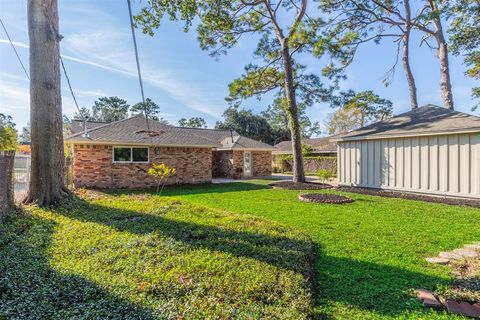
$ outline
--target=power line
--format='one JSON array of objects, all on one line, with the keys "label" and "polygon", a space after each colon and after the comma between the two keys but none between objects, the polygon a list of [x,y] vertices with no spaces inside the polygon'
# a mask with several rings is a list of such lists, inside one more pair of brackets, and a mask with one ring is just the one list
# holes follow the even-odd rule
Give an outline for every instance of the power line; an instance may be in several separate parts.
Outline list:
[{"label": "power line", "polygon": [[25,73],[26,77],[27,77],[29,81],[30,79],[29,75],[17,51],[12,41],[2,20],[1,18],[0,21],[0,22],[7,37],[15,53],[18,60],[21,65],[23,70]]},{"label": "power line", "polygon": [[[68,86],[75,105],[80,115],[83,119],[85,123],[87,120],[80,108],[73,90],[71,84],[65,65],[62,57],[60,53],[60,44],[58,44],[59,48],[59,57],[64,74],[67,81]],[[63,38],[55,29],[53,26],[52,21],[49,15],[45,13],[45,16],[48,22],[49,27],[51,32],[53,36],[54,34],[56,39],[60,39]]]},{"label": "power line", "polygon": [[150,130],[150,126],[148,117],[147,106],[145,102],[145,100],[143,84],[140,67],[138,50],[137,45],[135,33],[134,24],[131,5],[131,1],[127,0],[129,14],[131,31],[134,47],[136,62],[137,70],[138,74],[141,93],[144,110],[145,120],[146,120],[147,134],[150,138],[151,143],[152,141],[152,131]]},{"label": "power line", "polygon": [[77,109],[81,117],[84,118],[84,116],[81,110],[80,109],[74,93],[71,85],[70,80],[65,67],[64,62],[60,54],[60,60],[63,71],[71,94]]},{"label": "power line", "polygon": [[135,53],[137,69],[142,98],[143,104],[144,102],[144,106],[146,109],[145,102],[143,83],[141,73],[140,65],[139,61],[138,50],[137,46],[135,33],[134,29],[133,14],[132,16],[131,1],[127,0],[129,13],[130,23],[133,41]]}]

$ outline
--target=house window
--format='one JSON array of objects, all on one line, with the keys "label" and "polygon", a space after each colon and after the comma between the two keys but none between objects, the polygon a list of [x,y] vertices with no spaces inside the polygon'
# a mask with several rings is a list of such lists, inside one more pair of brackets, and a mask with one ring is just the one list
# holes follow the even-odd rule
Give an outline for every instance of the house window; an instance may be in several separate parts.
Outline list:
[{"label": "house window", "polygon": [[118,162],[123,163],[128,162],[149,163],[149,149],[145,147],[113,147],[113,162]]}]

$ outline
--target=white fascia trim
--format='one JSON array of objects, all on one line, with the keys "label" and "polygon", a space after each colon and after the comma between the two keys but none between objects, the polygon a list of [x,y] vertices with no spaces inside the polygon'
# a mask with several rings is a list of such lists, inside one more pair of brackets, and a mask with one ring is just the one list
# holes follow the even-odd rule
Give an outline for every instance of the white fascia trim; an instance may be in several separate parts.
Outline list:
[{"label": "white fascia trim", "polygon": [[407,133],[388,135],[365,135],[356,137],[334,138],[330,139],[330,141],[335,142],[353,141],[364,140],[372,140],[397,138],[410,137],[427,136],[446,135],[457,134],[476,133],[480,133],[480,128],[476,129],[471,129],[467,130],[463,129],[456,130],[442,131],[430,132],[422,133],[417,132]]},{"label": "white fascia trim", "polygon": [[162,144],[140,143],[133,142],[132,143],[118,142],[106,141],[108,142],[96,141],[70,141],[66,140],[65,142],[66,144],[79,145],[99,145],[120,146],[118,145],[132,147],[132,146],[153,147],[175,147],[198,148],[208,148],[210,149],[215,148],[215,145],[189,145],[167,144]]},{"label": "white fascia trim", "polygon": [[228,150],[237,151],[268,151],[273,152],[273,150],[269,148],[217,148],[214,150],[223,151],[230,151]]}]

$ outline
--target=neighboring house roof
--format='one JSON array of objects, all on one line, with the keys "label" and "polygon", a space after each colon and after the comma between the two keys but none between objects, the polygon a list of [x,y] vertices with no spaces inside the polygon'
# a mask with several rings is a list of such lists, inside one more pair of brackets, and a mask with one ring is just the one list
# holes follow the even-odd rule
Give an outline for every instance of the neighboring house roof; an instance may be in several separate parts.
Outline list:
[{"label": "neighboring house roof", "polygon": [[[83,137],[83,121],[81,130],[76,129],[72,135],[68,136],[65,140],[70,143],[123,144],[133,145],[137,144],[148,145],[196,146],[209,147],[223,149],[259,149],[272,150],[273,146],[244,137],[238,135],[235,131],[225,130],[205,129],[177,127],[168,125],[149,119],[147,128],[146,118],[140,115],[130,118],[110,123],[103,123],[100,125],[94,122],[92,126],[87,125],[89,137]],[[231,143],[232,135],[235,143]],[[148,128],[152,134],[148,134]]]},{"label": "neighboring house roof", "polygon": [[480,117],[436,106],[427,105],[420,108],[393,117],[338,136],[332,137],[331,141],[341,141],[386,138],[408,136],[433,135],[466,132],[480,132]]},{"label": "neighboring house roof", "polygon": [[241,149],[260,150],[274,150],[274,147],[268,144],[238,135],[233,137],[229,136],[223,139],[221,142],[222,147],[218,149],[236,149],[243,150]]},{"label": "neighboring house roof", "polygon": [[[72,135],[77,133],[84,132],[84,121],[82,120],[73,120],[71,121],[70,130]],[[92,129],[96,127],[101,126],[107,124],[106,122],[88,121],[87,122],[87,130]]]},{"label": "neighboring house roof", "polygon": [[[303,139],[301,143],[309,146],[313,148],[312,153],[332,153],[337,152],[337,148],[335,143],[330,141],[330,137],[320,137],[322,138]],[[279,143],[274,146],[275,149],[273,153],[280,154],[288,154],[292,153],[292,141],[284,141]]]}]

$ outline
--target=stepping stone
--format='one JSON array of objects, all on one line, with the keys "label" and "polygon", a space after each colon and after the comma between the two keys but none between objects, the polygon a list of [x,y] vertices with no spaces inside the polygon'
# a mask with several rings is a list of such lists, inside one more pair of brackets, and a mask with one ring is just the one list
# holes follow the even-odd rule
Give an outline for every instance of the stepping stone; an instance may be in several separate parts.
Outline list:
[{"label": "stepping stone", "polygon": [[444,258],[451,260],[458,260],[463,259],[463,256],[460,255],[453,252],[440,252],[439,255],[439,257]]},{"label": "stepping stone", "polygon": [[426,261],[430,263],[435,264],[445,265],[449,263],[450,261],[450,260],[446,258],[436,257],[429,257],[425,259],[427,260]]},{"label": "stepping stone", "polygon": [[443,309],[443,305],[439,302],[433,293],[433,292],[423,289],[418,289],[414,292],[416,292],[417,299],[421,301],[422,302],[424,306],[436,309]]},{"label": "stepping stone", "polygon": [[446,305],[447,309],[450,313],[476,318],[480,318],[480,306],[479,304],[471,305],[470,303],[466,302],[461,302],[459,303],[453,300],[447,300]]},{"label": "stepping stone", "polygon": [[457,249],[453,250],[453,253],[457,254],[466,258],[474,258],[478,256],[479,254],[478,252],[470,249],[460,248],[461,249]]},{"label": "stepping stone", "polygon": [[480,244],[468,244],[464,246],[464,248],[472,250],[475,250],[480,251]]}]

